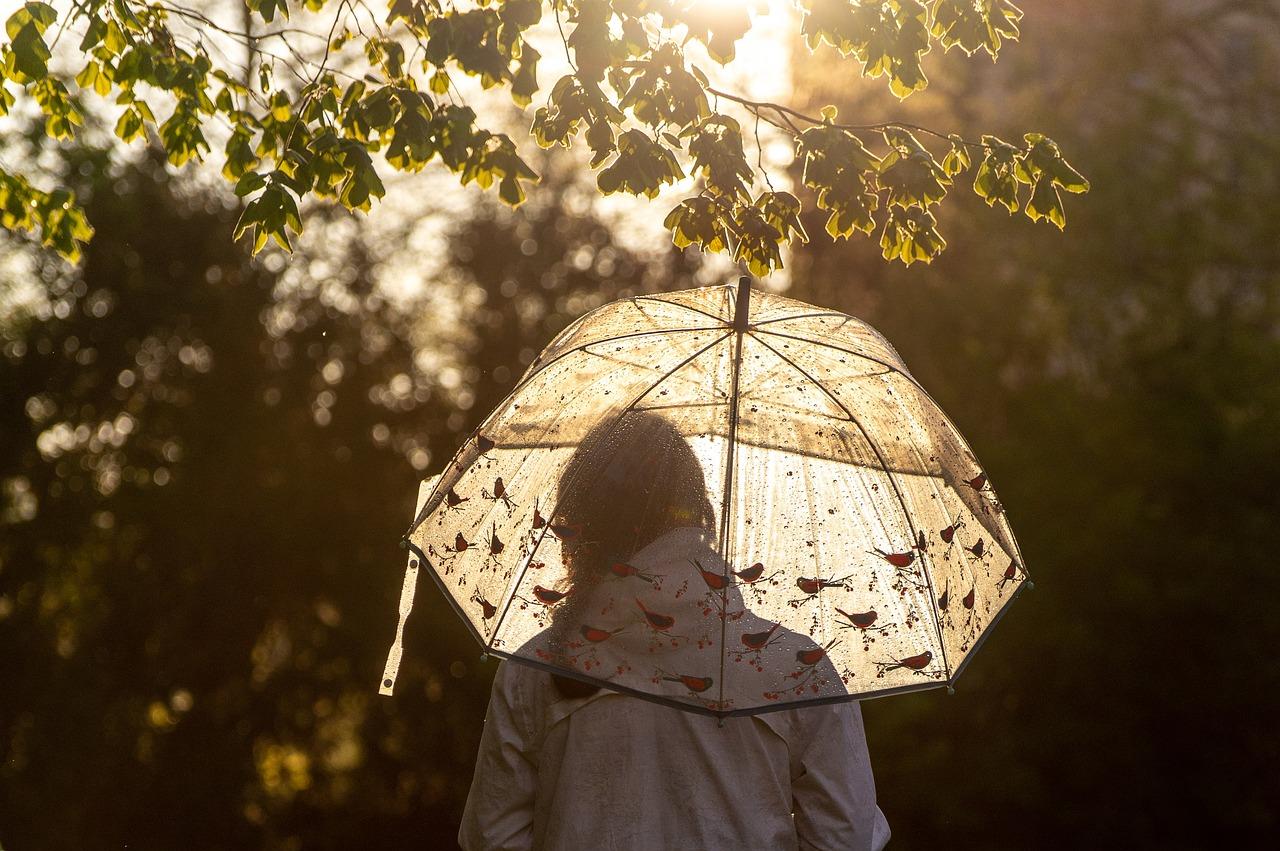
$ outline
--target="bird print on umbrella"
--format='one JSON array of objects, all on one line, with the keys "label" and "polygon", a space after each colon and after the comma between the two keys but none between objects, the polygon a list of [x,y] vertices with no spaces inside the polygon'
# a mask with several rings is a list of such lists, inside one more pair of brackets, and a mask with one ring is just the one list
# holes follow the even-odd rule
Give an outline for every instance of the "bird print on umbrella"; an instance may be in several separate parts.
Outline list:
[{"label": "bird print on umbrella", "polygon": [[597,644],[607,640],[625,629],[625,627],[621,627],[613,629],[605,629],[594,627],[585,624],[580,627],[580,633],[587,641]]},{"label": "bird print on umbrella", "polygon": [[1000,594],[1003,595],[1006,586],[1017,581],[1019,572],[1018,564],[1015,560],[1010,560],[1009,564],[996,585]]},{"label": "bird print on umbrella", "polygon": [[501,502],[507,509],[510,514],[516,507],[507,493],[506,487],[502,477],[498,476],[495,480],[493,486],[492,493],[485,489],[482,489],[481,493],[484,498],[497,502]]},{"label": "bird print on umbrella", "polygon": [[643,615],[644,619],[653,630],[662,633],[669,633],[669,631],[675,624],[675,617],[659,613],[648,609],[640,599],[636,598],[635,602]]},{"label": "bird print on umbrella", "polygon": [[691,560],[710,590],[719,591],[724,589],[731,585],[732,581],[722,573],[718,573],[705,569],[700,562],[696,560]]},{"label": "bird print on umbrella", "polygon": [[624,578],[634,577],[653,585],[657,583],[660,577],[645,571],[625,562],[615,561],[610,567],[610,572],[616,577],[626,579]]},{"label": "bird print on umbrella", "polygon": [[826,578],[802,576],[797,578],[795,585],[805,596],[801,598],[790,600],[789,604],[795,607],[811,602],[824,590],[832,588],[838,588],[847,590],[847,584],[853,575],[849,575],[841,578]]},{"label": "bird print on umbrella", "polygon": [[709,676],[697,676],[684,674],[678,675],[663,674],[660,678],[665,681],[676,682],[681,684],[690,691],[699,694],[708,690],[714,683],[714,679]]},{"label": "bird print on umbrella", "polygon": [[865,650],[869,650],[871,644],[876,642],[875,634],[888,630],[888,626],[882,623],[878,623],[879,616],[876,610],[872,609],[862,612],[849,612],[838,607],[834,607],[837,614],[843,621],[837,621],[837,629],[855,629],[862,639]]},{"label": "bird print on umbrella", "polygon": [[462,504],[470,501],[470,498],[464,498],[458,495],[453,488],[449,488],[445,493],[443,502],[441,508],[441,514],[447,514],[450,510],[459,509]]},{"label": "bird print on umbrella", "polygon": [[740,571],[732,571],[734,575],[738,577],[742,584],[753,584],[762,581],[767,582],[780,573],[782,571],[776,571],[764,577],[765,567],[762,562],[757,562],[745,569]]},{"label": "bird print on umbrella", "polygon": [[730,656],[736,661],[747,659],[753,660],[753,664],[759,665],[762,652],[783,636],[778,631],[781,627],[781,623],[774,623],[766,629],[749,633],[743,633],[740,637],[740,641],[743,646],[730,652]]},{"label": "bird print on umbrella", "polygon": [[925,674],[927,668],[933,660],[933,652],[926,650],[921,653],[901,659],[893,660],[886,662],[877,662],[877,677],[882,677],[887,673],[900,669],[909,670],[917,674]]},{"label": "bird print on umbrella", "polygon": [[952,545],[956,532],[965,525],[961,519],[956,519],[939,531],[939,535],[942,541],[948,545]]}]

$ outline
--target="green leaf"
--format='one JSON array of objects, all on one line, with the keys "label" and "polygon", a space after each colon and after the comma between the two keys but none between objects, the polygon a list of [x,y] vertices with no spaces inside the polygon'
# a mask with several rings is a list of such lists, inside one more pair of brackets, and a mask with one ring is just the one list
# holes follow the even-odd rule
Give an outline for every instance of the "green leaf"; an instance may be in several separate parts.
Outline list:
[{"label": "green leaf", "polygon": [[613,162],[599,173],[597,181],[598,186],[605,195],[620,191],[652,198],[657,196],[662,185],[674,182],[684,176],[679,164],[670,151],[640,130],[635,129],[624,132],[618,139],[617,154]]},{"label": "green leaf", "polygon": [[1063,159],[1059,158],[1052,164],[1048,170],[1057,186],[1071,193],[1080,194],[1088,192],[1090,188],[1090,182]]},{"label": "green leaf", "polygon": [[880,185],[889,190],[889,205],[905,207],[911,206],[928,207],[940,201],[947,194],[947,187],[952,182],[943,167],[934,160],[931,153],[906,129],[892,127],[884,131],[885,140],[891,147],[890,153],[880,162],[879,175]]},{"label": "green leaf", "polygon": [[75,80],[78,86],[82,89],[87,89],[93,86],[99,74],[99,64],[95,61],[90,60],[76,76]]},{"label": "green leaf", "polygon": [[79,50],[83,52],[87,52],[102,41],[106,33],[107,29],[106,23],[100,18],[92,17],[86,29],[86,32],[80,43]]},{"label": "green leaf", "polygon": [[530,105],[533,95],[538,91],[537,76],[537,65],[541,55],[531,46],[526,44],[522,47],[520,64],[511,81],[511,94],[514,101],[522,107]]},{"label": "green leaf", "polygon": [[1025,207],[1025,214],[1035,222],[1043,218],[1057,225],[1060,230],[1065,228],[1066,218],[1060,195],[1051,177],[1045,175],[1036,181],[1032,194]]},{"label": "green leaf", "polygon": [[936,229],[936,221],[931,213],[918,207],[891,210],[880,240],[882,255],[886,260],[900,260],[906,267],[917,261],[928,263],[946,248],[946,243]]},{"label": "green leaf", "polygon": [[749,199],[749,187],[753,174],[744,152],[740,125],[732,117],[716,113],[685,129],[683,135],[688,136],[688,152],[694,162],[693,173],[703,178],[709,191],[724,198],[743,200]]},{"label": "green leaf", "polygon": [[1020,206],[1017,174],[1021,153],[1017,148],[993,136],[988,135],[982,138],[984,156],[975,176],[974,192],[984,199],[990,207],[1000,202],[1011,214],[1017,211]]},{"label": "green leaf", "polygon": [[129,41],[114,19],[107,22],[105,33],[103,37],[105,46],[112,55],[119,55],[128,47]]},{"label": "green leaf", "polygon": [[[12,32],[11,51],[8,56],[9,72],[20,81],[37,79],[47,75],[47,64],[51,54],[41,35],[41,31],[33,20],[29,20]],[[24,12],[20,11],[10,18],[10,23]]]},{"label": "green leaf", "polygon": [[968,147],[960,137],[953,134],[948,138],[952,145],[942,162],[942,168],[947,177],[953,178],[966,171],[972,166]]},{"label": "green leaf", "polygon": [[726,251],[729,244],[728,228],[721,207],[710,197],[700,196],[682,201],[664,218],[664,226],[672,233],[673,243],[682,248],[695,244],[705,252],[716,253]]},{"label": "green leaf", "polygon": [[6,20],[6,32],[11,39],[17,39],[19,31],[30,25],[38,35],[42,35],[56,20],[57,15],[52,6],[42,2],[28,2]]},{"label": "green leaf", "polygon": [[127,143],[140,136],[145,135],[143,118],[135,108],[130,107],[121,115],[116,124],[114,132],[120,138]]},{"label": "green leaf", "polygon": [[934,0],[932,11],[933,24],[931,30],[947,50],[958,45],[966,54],[971,55],[978,50],[985,50],[994,60],[998,54],[1003,39],[1016,40],[1019,35],[1018,22],[1022,17],[1022,11],[1008,0],[984,0],[976,3],[971,0]]}]

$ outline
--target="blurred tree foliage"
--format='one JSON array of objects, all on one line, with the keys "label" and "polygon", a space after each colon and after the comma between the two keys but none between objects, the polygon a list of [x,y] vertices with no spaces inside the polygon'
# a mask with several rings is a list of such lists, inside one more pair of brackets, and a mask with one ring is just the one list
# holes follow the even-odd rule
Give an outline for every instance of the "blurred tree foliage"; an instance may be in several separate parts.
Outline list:
[{"label": "blurred tree foliage", "polygon": [[[490,130],[464,99],[453,77],[475,77],[482,88],[504,87],[522,108],[539,99],[531,130],[542,147],[569,146],[580,134],[590,149],[600,191],[655,197],[663,186],[694,175],[695,188],[664,220],[678,245],[732,253],[758,275],[782,265],[781,247],[808,238],[800,221],[801,201],[791,192],[752,188],[761,165],[749,162],[740,121],[720,110],[721,100],[741,106],[756,124],[770,123],[794,143],[817,207],[827,212],[825,230],[835,240],[878,230],[884,258],[930,262],[945,246],[932,211],[955,181],[971,172],[974,191],[988,201],[1064,227],[1061,192],[1085,192],[1089,183],[1065,161],[1053,140],[1031,132],[1012,144],[988,133],[972,139],[894,121],[841,124],[834,106],[813,115],[718,89],[696,62],[727,63],[753,22],[747,6],[677,0],[482,0],[457,6],[437,0],[388,0],[379,11],[352,0],[245,0],[246,15],[233,27],[198,6],[142,0],[80,0],[63,9],[32,0],[8,17],[0,58],[2,78],[39,105],[52,139],[73,139],[88,101],[109,98],[120,108],[115,133],[126,142],[154,135],[174,166],[204,159],[218,143],[223,174],[248,201],[236,227],[260,251],[271,239],[288,250],[303,226],[298,202],[310,196],[335,200],[350,210],[367,210],[385,191],[372,155],[378,152],[391,168],[415,173],[436,159],[465,183],[496,187],[503,202],[518,206],[537,175],[509,134]],[[796,0],[807,46],[832,45],[851,74],[886,79],[893,94],[902,99],[928,86],[922,58],[934,47],[996,58],[1004,42],[1018,37],[1022,12],[1007,0]],[[67,190],[40,191],[21,175],[0,168],[0,225],[39,232],[44,242],[73,259],[93,232]],[[537,77],[540,54],[528,37],[542,19],[548,5],[569,67],[544,97]],[[48,69],[53,45],[66,34],[76,39],[74,91]],[[226,44],[247,47],[252,61],[241,67],[226,57]],[[302,37],[312,31],[323,40],[322,54],[313,59]],[[0,85],[0,115],[16,102],[14,91]],[[210,141],[219,121],[231,128],[224,142]],[[917,134],[948,151],[941,158]]]},{"label": "blurred tree foliage", "polygon": [[[452,842],[469,779],[489,682],[474,645],[442,600],[425,589],[411,625],[405,672],[395,701],[376,696],[377,679],[392,631],[402,554],[394,544],[411,519],[417,467],[449,454],[478,417],[505,395],[539,348],[574,315],[627,291],[682,279],[682,259],[646,267],[587,213],[565,217],[557,204],[533,203],[511,214],[484,203],[451,234],[445,285],[463,319],[440,315],[432,298],[399,306],[379,295],[372,262],[349,229],[323,235],[328,254],[251,259],[233,244],[234,198],[168,175],[160,152],[114,167],[105,152],[71,146],[61,178],[76,189],[98,234],[79,269],[10,242],[5,259],[30,259],[40,295],[24,314],[10,306],[0,323],[0,819],[0,845],[14,849],[443,846]],[[456,350],[444,367],[415,358],[415,347]],[[548,166],[558,197],[591,195]],[[0,284],[0,299],[11,298],[31,279],[15,274]]]},{"label": "blurred tree foliage", "polygon": [[[1096,182],[1094,198],[1075,220],[1070,240],[1049,241],[1017,218],[994,222],[953,204],[956,247],[925,275],[880,264],[865,245],[810,246],[793,262],[793,294],[859,314],[887,333],[920,380],[972,441],[1006,504],[1036,586],[1004,618],[951,699],[925,695],[864,704],[879,790],[896,838],[903,847],[1267,847],[1280,827],[1280,739],[1273,722],[1280,697],[1279,578],[1272,559],[1280,496],[1280,238],[1280,10],[1270,2],[1066,4],[1027,0],[1026,50],[993,68],[954,66],[928,113],[930,119],[996,126],[1013,114],[1061,135]],[[806,82],[815,101],[836,97],[820,65]],[[876,104],[843,100],[845,110],[875,109]]]},{"label": "blurred tree foliage", "polygon": [[[320,205],[307,233],[346,258],[305,275],[309,251],[249,258],[230,243],[237,212],[206,187],[167,178],[160,153],[128,167],[72,143],[59,182],[78,194],[97,233],[77,271],[33,251],[34,274],[4,270],[4,286],[36,285],[44,304],[0,323],[0,837],[5,848],[369,848],[451,844],[470,773],[491,671],[476,664],[477,648],[433,589],[423,588],[406,638],[406,667],[393,701],[374,695],[394,617],[402,555],[393,543],[406,524],[417,477],[408,461],[444,458],[563,322],[630,288],[681,288],[689,272],[683,256],[646,268],[592,221],[565,157],[532,163],[553,186],[513,212],[488,204],[457,225],[436,302],[389,304],[375,291],[373,264],[351,232],[323,230],[347,217]],[[1278,828],[1280,740],[1272,722],[1280,694],[1273,552],[1280,437],[1280,92],[1273,2],[1028,3],[1026,46],[994,66],[945,57],[931,101],[866,103],[824,88],[825,67],[804,82],[815,107],[834,100],[844,113],[895,106],[907,120],[995,130],[1018,115],[1062,139],[1099,186],[1066,240],[970,201],[950,205],[955,247],[928,270],[885,265],[871,243],[809,244],[792,262],[792,295],[858,312],[887,333],[919,378],[971,439],[1007,505],[1037,587],[1018,601],[949,698],[936,691],[864,704],[880,797],[901,848],[1267,847]],[[457,383],[412,350],[446,346]],[[807,211],[806,228],[822,228],[827,212]]]}]

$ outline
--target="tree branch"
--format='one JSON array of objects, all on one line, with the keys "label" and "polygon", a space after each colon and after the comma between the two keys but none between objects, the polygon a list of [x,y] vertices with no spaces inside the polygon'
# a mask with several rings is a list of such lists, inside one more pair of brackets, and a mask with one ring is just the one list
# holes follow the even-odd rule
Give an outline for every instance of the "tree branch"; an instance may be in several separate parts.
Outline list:
[{"label": "tree branch", "polygon": [[[801,132],[789,118],[793,117],[816,126],[827,125],[854,132],[882,131],[887,129],[896,128],[920,132],[948,141],[957,141],[969,147],[981,149],[987,147],[981,143],[946,134],[919,125],[894,121],[862,125],[829,123],[820,118],[811,116],[784,105],[767,101],[756,101],[708,86],[706,90],[715,95],[737,103],[751,110],[759,116],[758,110],[772,110],[790,125],[790,129],[797,134]],[[775,122],[769,121],[777,126],[782,127]],[[766,116],[763,120],[770,121]]]}]

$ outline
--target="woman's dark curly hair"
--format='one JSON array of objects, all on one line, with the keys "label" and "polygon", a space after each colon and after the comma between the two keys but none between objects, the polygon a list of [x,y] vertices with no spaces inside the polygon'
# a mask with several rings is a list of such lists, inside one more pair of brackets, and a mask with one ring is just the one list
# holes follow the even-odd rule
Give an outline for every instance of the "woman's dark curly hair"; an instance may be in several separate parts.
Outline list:
[{"label": "woman's dark curly hair", "polygon": [[[620,418],[603,421],[588,433],[562,471],[558,486],[554,523],[582,527],[580,532],[565,550],[565,561],[572,586],[585,589],[601,581],[614,561],[624,561],[672,529],[692,527],[714,532],[715,514],[709,498],[701,462],[670,419],[648,411],[630,411]],[[557,689],[566,697],[583,697],[594,693],[598,687],[553,674]],[[566,605],[561,614],[569,615],[574,607]],[[582,600],[588,595],[578,593],[574,599]]]}]

